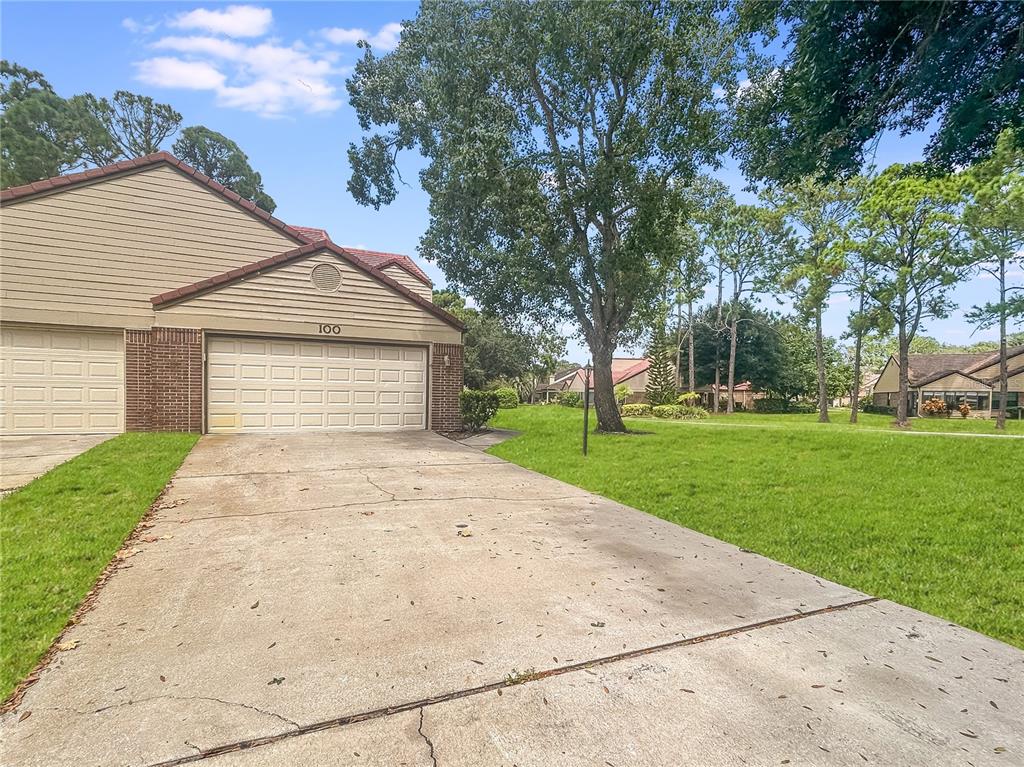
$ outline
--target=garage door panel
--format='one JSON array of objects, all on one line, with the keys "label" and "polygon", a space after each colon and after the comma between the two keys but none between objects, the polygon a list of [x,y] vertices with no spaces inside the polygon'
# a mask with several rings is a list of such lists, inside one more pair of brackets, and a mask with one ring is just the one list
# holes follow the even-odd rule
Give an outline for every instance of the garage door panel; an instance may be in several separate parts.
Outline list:
[{"label": "garage door panel", "polygon": [[3,433],[112,433],[124,430],[124,342],[122,333],[61,328],[52,329],[5,327],[1,334],[3,364],[0,369],[0,400],[3,404]]},{"label": "garage door panel", "polygon": [[208,347],[208,429],[212,432],[239,431],[284,431],[328,429],[421,429],[426,427],[425,388],[426,350],[391,346],[354,345],[350,343],[301,341],[284,342],[255,339],[229,339],[211,338]]}]

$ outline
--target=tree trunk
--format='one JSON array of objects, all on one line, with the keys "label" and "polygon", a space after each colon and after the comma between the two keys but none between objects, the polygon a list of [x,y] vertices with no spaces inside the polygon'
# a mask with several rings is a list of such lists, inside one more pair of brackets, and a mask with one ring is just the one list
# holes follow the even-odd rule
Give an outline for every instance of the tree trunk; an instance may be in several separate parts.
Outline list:
[{"label": "tree trunk", "polygon": [[822,309],[820,305],[816,308],[815,319],[815,346],[818,392],[818,422],[823,423],[829,423],[828,402],[828,395],[824,351],[822,323]]},{"label": "tree trunk", "polygon": [[720,409],[721,364],[720,335],[723,328],[722,324],[724,280],[724,267],[720,260],[718,266],[718,278],[716,312],[716,319],[714,332],[715,350],[715,367],[713,401],[713,413],[718,414]]},{"label": "tree trunk", "polygon": [[695,378],[695,363],[694,359],[695,349],[695,345],[693,323],[693,304],[692,300],[688,302],[688,379],[689,387],[688,391],[692,392],[696,391]]},{"label": "tree trunk", "polygon": [[999,321],[1000,343],[999,378],[1000,406],[996,415],[996,430],[1006,430],[1006,404],[1008,392],[1008,369],[1006,329],[1007,325],[1006,308],[1006,258],[1001,258],[999,264],[1000,314]]},{"label": "tree trunk", "polygon": [[614,352],[614,348],[609,342],[590,344],[593,362],[593,402],[598,422],[598,430],[602,432],[626,432],[614,394],[612,370],[612,360]]},{"label": "tree trunk", "polygon": [[677,290],[676,299],[676,317],[677,321],[676,336],[676,352],[675,375],[675,382],[677,390],[681,388],[682,384],[681,359],[682,349],[682,303],[680,294]]},{"label": "tree trunk", "polygon": [[727,413],[731,415],[734,411],[734,400],[735,370],[737,346],[738,326],[738,312],[731,318],[730,329],[730,347],[728,367],[728,386]]},{"label": "tree trunk", "polygon": [[905,322],[900,322],[898,334],[899,340],[898,356],[899,366],[899,374],[898,397],[896,419],[896,425],[900,427],[906,427],[908,423],[909,371],[909,339],[906,331]]},{"label": "tree trunk", "polygon": [[859,397],[861,378],[861,363],[863,332],[858,326],[855,337],[853,376],[853,382],[851,394],[851,408],[850,423],[855,425],[858,421]]}]

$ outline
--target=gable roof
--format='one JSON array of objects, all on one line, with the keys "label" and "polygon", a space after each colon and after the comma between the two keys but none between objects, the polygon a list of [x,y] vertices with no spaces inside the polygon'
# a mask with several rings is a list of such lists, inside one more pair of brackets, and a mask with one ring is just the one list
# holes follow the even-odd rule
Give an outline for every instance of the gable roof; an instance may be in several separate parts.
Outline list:
[{"label": "gable roof", "polygon": [[918,380],[912,385],[916,387],[922,387],[952,375],[958,375],[986,386],[990,386],[989,382],[961,370],[949,370],[947,371],[940,371],[922,379]]},{"label": "gable roof", "polygon": [[[993,352],[913,354],[908,355],[908,382],[911,387],[919,387],[953,373],[960,373],[980,382],[986,382],[971,374],[998,363],[1000,354],[998,350]],[[1012,358],[1024,353],[1024,344],[1007,348],[1007,359]],[[896,355],[891,355],[886,364],[892,363],[900,365]]]},{"label": "gable roof", "polygon": [[632,365],[623,369],[616,373],[614,367],[614,359],[613,362],[613,385],[617,385],[626,381],[648,370],[650,366],[650,360],[646,359],[642,359],[638,361],[634,361]]},{"label": "gable roof", "polygon": [[76,173],[59,176],[5,189],[0,192],[0,203],[8,204],[39,195],[69,189],[110,177],[132,174],[162,164],[171,167],[287,235],[298,243],[305,243],[309,241],[297,230],[260,208],[256,204],[201,173],[167,152],[161,151],[155,153]]},{"label": "gable roof", "polygon": [[230,285],[246,277],[275,269],[285,264],[325,251],[330,252],[460,331],[464,329],[464,324],[453,315],[407,288],[345,249],[328,240],[311,242],[286,252],[223,273],[152,297],[151,301],[155,307],[161,307]]},{"label": "gable roof", "polygon": [[[367,250],[342,246],[348,253],[355,256],[373,268],[382,270],[395,264],[429,287],[433,287],[433,283],[411,257],[401,254]],[[292,226],[309,242],[315,242],[332,241],[327,231],[321,228],[300,226]]]}]

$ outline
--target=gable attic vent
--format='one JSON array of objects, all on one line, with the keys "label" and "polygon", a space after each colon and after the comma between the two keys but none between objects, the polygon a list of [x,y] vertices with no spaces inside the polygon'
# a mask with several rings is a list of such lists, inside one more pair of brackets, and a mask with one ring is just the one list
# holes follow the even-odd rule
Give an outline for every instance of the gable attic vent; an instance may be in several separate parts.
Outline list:
[{"label": "gable attic vent", "polygon": [[323,292],[334,292],[339,289],[342,281],[342,276],[340,271],[336,266],[329,264],[319,264],[311,270],[311,280],[314,286],[319,290]]}]

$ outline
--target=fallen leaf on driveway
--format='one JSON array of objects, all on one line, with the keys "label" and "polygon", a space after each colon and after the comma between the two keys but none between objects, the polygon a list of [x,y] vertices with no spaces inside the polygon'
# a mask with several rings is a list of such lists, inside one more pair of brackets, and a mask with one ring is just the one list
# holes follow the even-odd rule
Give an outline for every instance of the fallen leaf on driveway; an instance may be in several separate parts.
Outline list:
[{"label": "fallen leaf on driveway", "polygon": [[258,608],[259,604],[259,600],[258,599],[255,603],[250,606],[250,609],[254,609]]},{"label": "fallen leaf on driveway", "polygon": [[285,679],[285,677],[274,677],[266,684],[271,685],[280,685]]},{"label": "fallen leaf on driveway", "polygon": [[470,531],[461,529],[456,533],[460,537],[472,537],[472,533]]},{"label": "fallen leaf on driveway", "polygon": [[19,717],[18,722],[21,722],[25,720],[29,717],[31,716],[32,712],[30,711],[26,711]]},{"label": "fallen leaf on driveway", "polygon": [[58,651],[66,651],[74,649],[78,646],[78,640],[73,640],[66,642],[58,643],[54,648]]}]

